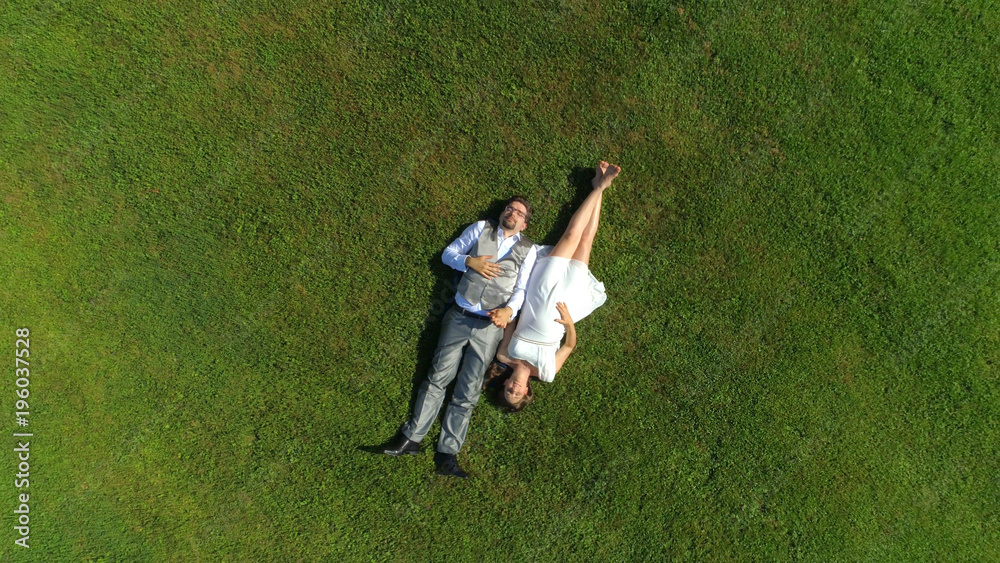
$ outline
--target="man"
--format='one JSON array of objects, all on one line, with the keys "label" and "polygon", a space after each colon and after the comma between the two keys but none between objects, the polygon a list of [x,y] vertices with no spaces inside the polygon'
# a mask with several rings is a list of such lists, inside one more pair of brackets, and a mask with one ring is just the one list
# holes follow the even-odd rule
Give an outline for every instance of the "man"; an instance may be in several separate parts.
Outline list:
[{"label": "man", "polygon": [[518,196],[509,200],[498,222],[480,221],[471,225],[445,249],[441,260],[449,266],[463,272],[455,297],[455,304],[444,315],[439,341],[428,378],[420,386],[412,418],[401,428],[399,436],[384,447],[383,453],[393,456],[419,454],[419,445],[439,413],[447,386],[457,377],[453,397],[446,410],[435,457],[438,474],[465,478],[469,476],[459,467],[456,457],[466,437],[471,414],[480,397],[484,372],[494,356],[506,326],[521,308],[528,279],[536,258],[534,243],[521,233],[530,219],[531,207],[526,199]]}]

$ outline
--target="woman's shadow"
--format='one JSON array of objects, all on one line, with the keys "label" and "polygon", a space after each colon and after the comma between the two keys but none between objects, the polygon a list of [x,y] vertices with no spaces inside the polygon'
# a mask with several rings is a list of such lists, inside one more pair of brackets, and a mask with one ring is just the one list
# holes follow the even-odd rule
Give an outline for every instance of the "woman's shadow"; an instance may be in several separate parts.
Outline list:
[{"label": "woman's shadow", "polygon": [[[463,274],[444,264],[438,252],[428,258],[428,266],[434,275],[436,280],[427,305],[428,314],[417,342],[415,369],[412,376],[408,415],[412,414],[415,407],[421,384],[425,381],[433,363],[433,357],[436,350],[443,318],[448,309],[454,306],[454,297]],[[568,182],[575,188],[573,199],[562,206],[556,217],[552,228],[543,240],[533,240],[537,244],[553,245],[559,240],[573,213],[580,205],[592,189],[590,181],[594,173],[594,168],[575,167],[567,177]],[[488,220],[496,222],[505,208],[508,200],[494,200],[480,215],[478,220]],[[449,243],[457,239],[468,225],[458,226],[448,239]],[[380,444],[375,446],[359,446],[360,450],[372,453],[382,453]],[[453,385],[449,385],[441,407],[451,402]],[[443,417],[445,407],[437,414],[439,422]]]}]

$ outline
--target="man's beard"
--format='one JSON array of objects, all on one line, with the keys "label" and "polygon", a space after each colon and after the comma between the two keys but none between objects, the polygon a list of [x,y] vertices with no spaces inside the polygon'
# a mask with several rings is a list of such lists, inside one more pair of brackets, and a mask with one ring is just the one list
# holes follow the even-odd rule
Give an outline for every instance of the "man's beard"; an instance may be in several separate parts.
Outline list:
[{"label": "man's beard", "polygon": [[503,218],[502,225],[505,229],[512,229],[516,225],[516,221],[514,219],[511,215],[508,215]]}]

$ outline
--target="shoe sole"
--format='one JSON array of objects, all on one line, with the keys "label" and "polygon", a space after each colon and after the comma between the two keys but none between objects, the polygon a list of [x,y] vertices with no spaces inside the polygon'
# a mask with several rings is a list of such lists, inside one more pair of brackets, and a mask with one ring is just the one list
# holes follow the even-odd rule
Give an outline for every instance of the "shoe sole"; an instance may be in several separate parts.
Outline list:
[{"label": "shoe sole", "polygon": [[417,455],[421,452],[417,451],[411,451],[397,452],[383,451],[384,454],[394,457],[399,457],[405,455]]}]

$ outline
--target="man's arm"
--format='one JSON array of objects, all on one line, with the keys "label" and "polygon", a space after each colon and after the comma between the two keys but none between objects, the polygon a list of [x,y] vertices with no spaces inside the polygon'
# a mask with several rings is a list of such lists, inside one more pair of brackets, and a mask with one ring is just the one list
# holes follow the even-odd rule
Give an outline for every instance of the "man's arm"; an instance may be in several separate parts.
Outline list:
[{"label": "man's arm", "polygon": [[464,272],[471,268],[487,279],[491,279],[501,273],[502,269],[500,265],[489,261],[493,256],[487,255],[472,257],[467,254],[482,233],[486,225],[486,221],[480,221],[467,227],[460,237],[447,246],[442,255],[442,261],[447,265],[459,271]]},{"label": "man's arm", "polygon": [[467,270],[466,260],[469,258],[467,254],[482,233],[486,223],[485,221],[479,221],[468,226],[459,237],[446,247],[442,255],[442,259],[443,263],[456,270],[463,272]]},{"label": "man's arm", "polygon": [[515,287],[509,300],[507,305],[511,310],[511,318],[516,317],[524,303],[527,283],[536,261],[537,253],[537,246],[533,244],[522,264]]}]

